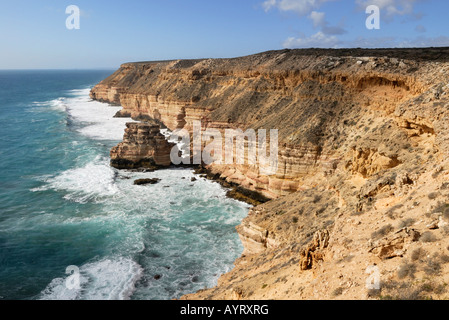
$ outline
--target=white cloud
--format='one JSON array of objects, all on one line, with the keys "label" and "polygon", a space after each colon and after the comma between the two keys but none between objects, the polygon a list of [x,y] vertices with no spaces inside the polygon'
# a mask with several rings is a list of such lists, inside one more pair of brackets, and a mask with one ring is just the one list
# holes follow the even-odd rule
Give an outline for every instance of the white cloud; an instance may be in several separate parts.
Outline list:
[{"label": "white cloud", "polygon": [[449,46],[449,37],[445,36],[435,37],[434,38],[421,36],[413,39],[405,38],[390,37],[370,38],[358,38],[352,41],[342,43],[343,46],[348,47],[375,48],[405,48],[428,47],[445,47]]},{"label": "white cloud", "polygon": [[[384,12],[386,16],[390,18],[396,15],[400,15],[401,16],[414,14],[414,7],[416,3],[424,0],[355,0],[355,4],[360,8],[364,10],[368,5],[376,5]],[[304,16],[321,7],[324,3],[332,1],[342,1],[340,0],[266,0],[261,4],[266,11],[276,8],[281,11],[292,11]]]},{"label": "white cloud", "polygon": [[379,7],[381,11],[385,13],[385,18],[390,21],[394,16],[399,15],[399,16],[410,15],[414,13],[414,4],[420,0],[355,0],[358,6],[363,9],[370,5],[375,5]]},{"label": "white cloud", "polygon": [[347,41],[343,43],[342,42],[343,47],[352,48],[383,48],[398,47],[399,42],[397,38],[389,36],[391,37],[386,36],[388,37],[376,37],[370,38],[358,37],[353,40]]},{"label": "white cloud", "polygon": [[266,0],[262,5],[266,12],[273,8],[277,8],[278,10],[286,12],[287,11],[292,11],[297,13],[303,16],[307,15],[316,9],[320,7],[323,3],[328,2],[334,0]]},{"label": "white cloud", "polygon": [[262,2],[262,6],[266,12],[270,10],[272,7],[276,6],[276,0],[266,0],[263,4]]},{"label": "white cloud", "polygon": [[292,37],[287,39],[284,43],[284,47],[292,49],[297,48],[406,48],[429,47],[449,47],[449,37],[443,36],[431,38],[422,36],[412,39],[408,39],[393,37],[379,37],[369,38],[359,37],[353,40],[343,41],[334,36],[328,36],[321,32],[319,32],[309,37],[296,38]]},{"label": "white cloud", "polygon": [[283,43],[283,47],[292,49],[295,48],[336,48],[340,43],[339,39],[335,36],[328,36],[321,31],[309,37],[302,37],[298,38],[290,37]]},{"label": "white cloud", "polygon": [[332,1],[338,1],[336,0],[266,0],[262,5],[266,12],[272,9],[272,8],[276,8],[281,11],[292,11],[297,13],[302,16],[308,15],[308,18],[312,21],[314,28],[319,28],[321,33],[325,35],[340,35],[346,33],[346,30],[341,26],[330,26],[326,18],[326,13],[315,10],[325,3]]},{"label": "white cloud", "polygon": [[329,24],[327,20],[326,21],[326,16],[324,12],[322,12],[312,11],[309,16],[309,17],[312,21],[315,28],[320,28],[322,33],[326,35],[341,35],[346,33],[347,31],[343,28],[342,24],[341,26],[329,26]]},{"label": "white cloud", "polygon": [[[283,46],[286,48],[308,48],[312,47],[319,48],[357,47],[368,48],[409,47],[425,47],[432,46],[436,47],[449,46],[449,37],[443,36],[434,38],[420,37],[414,39],[401,37],[379,37],[367,38],[361,37],[350,40],[342,40],[337,36],[347,33],[344,27],[343,19],[339,25],[334,26],[330,26],[325,12],[319,8],[327,2],[340,0],[265,0],[263,6],[266,11],[276,9],[282,12],[291,11],[308,18],[318,32],[310,36],[302,35],[298,37],[291,37],[284,41]],[[412,19],[411,21],[419,20],[424,14],[415,11],[415,6],[418,2],[427,0],[354,0],[355,6],[365,11],[366,7],[370,5],[374,5],[379,6],[383,20],[390,21],[399,15],[405,21]],[[426,28],[419,24],[414,31],[421,33],[426,33]]]},{"label": "white cloud", "polygon": [[431,38],[425,37],[419,37],[414,39],[401,41],[402,42],[397,46],[406,48],[409,47],[448,47],[449,45],[449,37],[445,36],[442,36],[438,37]]},{"label": "white cloud", "polygon": [[310,18],[313,22],[314,27],[322,27],[326,25],[325,17],[325,13],[323,12],[312,11],[310,14]]}]

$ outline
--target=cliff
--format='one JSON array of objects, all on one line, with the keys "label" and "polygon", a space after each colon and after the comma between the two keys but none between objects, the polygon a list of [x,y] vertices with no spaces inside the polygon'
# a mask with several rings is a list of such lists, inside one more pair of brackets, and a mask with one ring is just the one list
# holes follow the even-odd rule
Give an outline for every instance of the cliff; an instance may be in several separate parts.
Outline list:
[{"label": "cliff", "polygon": [[166,137],[160,133],[160,125],[155,122],[152,123],[127,123],[127,127],[125,131],[123,142],[112,149],[110,153],[112,166],[119,169],[133,169],[143,167],[151,168],[166,167],[171,166],[170,153],[175,144],[167,142]]},{"label": "cliff", "polygon": [[[449,111],[448,107],[449,75],[448,48],[426,48],[422,49],[332,50],[284,50],[231,59],[213,59],[128,63],[95,87],[90,94],[93,99],[122,105],[123,109],[117,116],[130,116],[136,119],[152,119],[171,129],[181,128],[192,130],[194,120],[200,120],[203,128],[278,129],[280,142],[278,170],[275,175],[264,176],[255,165],[212,165],[207,168],[212,175],[257,192],[273,200],[253,208],[237,230],[246,249],[231,272],[221,277],[218,286],[184,298],[301,299],[390,297],[398,298],[445,297],[449,274],[448,255],[449,190],[448,137]],[[381,290],[366,290],[367,268],[375,265],[380,274]],[[149,156],[147,149],[134,162]]]}]

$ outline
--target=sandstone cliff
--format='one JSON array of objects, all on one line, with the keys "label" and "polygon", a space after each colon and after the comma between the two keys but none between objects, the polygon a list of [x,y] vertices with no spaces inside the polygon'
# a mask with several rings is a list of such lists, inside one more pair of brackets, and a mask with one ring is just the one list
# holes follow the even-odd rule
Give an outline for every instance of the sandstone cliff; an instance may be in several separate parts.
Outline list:
[{"label": "sandstone cliff", "polygon": [[[246,250],[231,272],[221,277],[218,286],[184,298],[301,299],[344,298],[357,299],[386,297],[399,298],[446,297],[449,274],[449,227],[449,164],[447,160],[449,128],[449,48],[428,48],[424,49],[370,50],[288,50],[268,52],[241,58],[128,63],[92,89],[91,98],[124,106],[119,115],[142,119],[154,119],[171,129],[184,128],[191,131],[194,120],[201,120],[204,128],[280,129],[279,171],[273,176],[264,176],[255,165],[213,165],[207,170],[225,180],[258,192],[274,200],[253,208],[237,230]],[[365,270],[375,265],[380,274],[381,290],[367,290]]]},{"label": "sandstone cliff", "polygon": [[131,169],[143,167],[152,168],[163,167],[167,167],[171,165],[170,156],[170,151],[176,144],[167,142],[166,137],[160,133],[160,124],[154,123],[127,123],[124,138],[122,143],[112,149],[110,153],[111,157],[111,165],[116,168],[121,169]]}]

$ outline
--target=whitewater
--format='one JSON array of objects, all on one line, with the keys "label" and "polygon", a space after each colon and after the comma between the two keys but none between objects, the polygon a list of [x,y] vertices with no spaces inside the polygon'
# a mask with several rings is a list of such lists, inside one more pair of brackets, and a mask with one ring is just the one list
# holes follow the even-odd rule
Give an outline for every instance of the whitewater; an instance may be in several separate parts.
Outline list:
[{"label": "whitewater", "polygon": [[[18,130],[24,125],[31,132],[24,138],[30,140],[20,145],[30,149],[23,153],[15,143],[20,139],[0,140],[4,145],[0,157],[5,158],[4,180],[10,189],[0,188],[1,209],[0,214],[0,297],[4,299],[121,300],[127,299],[146,300],[164,300],[178,298],[185,294],[215,285],[220,275],[230,270],[243,249],[235,229],[248,212],[248,205],[226,197],[226,191],[218,184],[197,176],[189,169],[167,169],[149,173],[116,170],[109,165],[109,150],[122,139],[126,123],[133,120],[113,117],[120,108],[89,99],[89,90],[103,74],[90,74],[84,78],[81,73],[77,82],[50,90],[52,94],[42,94],[42,88],[38,88],[25,99],[17,97],[2,107],[2,121],[17,116],[17,111],[22,112],[20,123],[8,130]],[[79,269],[79,288],[68,288],[66,269],[69,265]],[[162,180],[157,184],[148,186],[134,186],[134,179],[157,178]],[[39,78],[54,77],[46,86],[56,85],[62,73],[38,74]],[[27,169],[13,168],[22,162]],[[14,105],[21,105],[13,112],[9,112]]]}]

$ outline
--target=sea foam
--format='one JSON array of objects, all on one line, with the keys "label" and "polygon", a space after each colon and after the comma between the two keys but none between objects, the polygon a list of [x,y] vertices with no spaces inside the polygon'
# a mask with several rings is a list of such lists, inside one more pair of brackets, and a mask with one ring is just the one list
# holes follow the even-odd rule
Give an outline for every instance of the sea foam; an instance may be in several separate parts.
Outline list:
[{"label": "sea foam", "polygon": [[85,203],[89,201],[97,201],[95,202],[106,200],[106,197],[117,194],[118,189],[115,183],[116,174],[113,168],[110,167],[108,162],[105,158],[98,156],[91,162],[82,167],[67,170],[54,177],[48,177],[44,179],[46,185],[36,188],[30,190],[34,192],[45,191],[51,189],[58,191],[62,191],[66,192],[65,199],[81,203]]},{"label": "sea foam", "polygon": [[143,270],[140,265],[131,259],[122,257],[119,257],[114,259],[110,258],[85,264],[79,268],[79,288],[72,288],[66,284],[68,276],[65,278],[55,278],[50,283],[41,293],[39,299],[42,300],[125,300],[129,299],[135,289],[136,282],[141,278]]},{"label": "sea foam", "polygon": [[[196,176],[191,169],[170,169],[147,173],[120,171],[110,167],[108,158],[102,152],[93,157],[91,148],[81,149],[86,140],[99,141],[103,140],[118,141],[122,139],[125,125],[130,119],[112,118],[119,108],[90,100],[87,90],[71,90],[66,98],[60,101],[74,124],[73,129],[87,139],[80,139],[73,147],[83,151],[70,169],[42,178],[43,186],[31,190],[35,192],[56,191],[66,200],[80,204],[102,204],[91,211],[57,217],[56,221],[62,228],[79,228],[85,233],[102,231],[108,237],[103,246],[104,255],[79,267],[81,290],[67,290],[65,283],[66,278],[54,278],[41,293],[40,299],[128,299],[172,299],[197,290],[215,285],[220,274],[229,270],[234,260],[243,250],[235,232],[235,227],[247,213],[248,205],[226,198],[226,193],[220,185]],[[157,178],[162,180],[157,184],[149,186],[134,186],[134,179]],[[152,279],[156,273],[162,276],[158,281]],[[138,257],[139,265],[132,259],[123,257]],[[164,129],[162,133],[168,137],[171,133]]]},{"label": "sea foam", "polygon": [[69,93],[73,96],[66,99],[65,102],[68,114],[77,122],[85,123],[86,125],[79,129],[78,131],[82,134],[96,140],[109,140],[120,141],[123,137],[127,122],[133,122],[133,120],[126,118],[114,118],[114,116],[122,107],[115,107],[89,99],[89,89],[85,89],[83,90],[73,90]]}]

